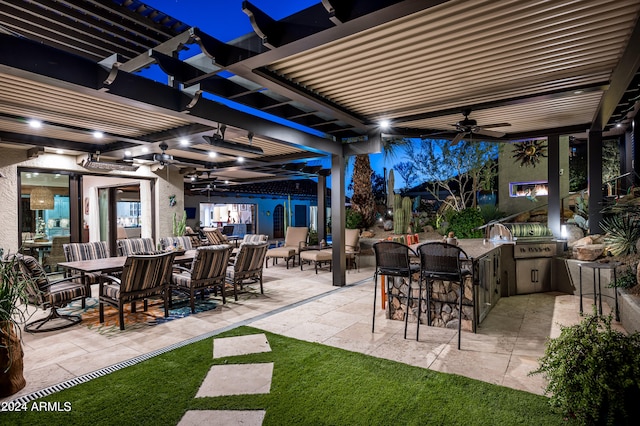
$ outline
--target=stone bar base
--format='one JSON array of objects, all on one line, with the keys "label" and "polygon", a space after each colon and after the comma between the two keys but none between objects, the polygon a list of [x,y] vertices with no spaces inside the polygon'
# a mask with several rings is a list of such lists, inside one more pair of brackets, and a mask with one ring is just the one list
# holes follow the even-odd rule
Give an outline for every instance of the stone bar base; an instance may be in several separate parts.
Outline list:
[{"label": "stone bar base", "polygon": [[[436,280],[430,282],[432,289],[431,295],[432,299],[430,306],[431,325],[438,327],[457,329],[458,325],[458,311],[459,301],[458,296],[460,284],[456,282]],[[390,281],[390,292],[387,305],[386,318],[396,320],[404,320],[406,312],[406,304],[408,288],[408,279],[388,277]],[[474,309],[472,305],[474,297],[473,278],[469,276],[465,278],[461,328],[465,331],[475,332],[476,324]],[[409,322],[417,322],[419,284],[416,273],[412,281],[412,301],[409,311]],[[427,324],[426,289],[423,288],[422,301],[420,308],[420,324]]]}]

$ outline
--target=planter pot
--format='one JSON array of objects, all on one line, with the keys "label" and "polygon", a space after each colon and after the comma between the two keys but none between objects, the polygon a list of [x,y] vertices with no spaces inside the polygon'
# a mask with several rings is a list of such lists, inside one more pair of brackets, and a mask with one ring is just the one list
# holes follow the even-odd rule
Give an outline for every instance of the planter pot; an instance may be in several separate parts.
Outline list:
[{"label": "planter pot", "polygon": [[496,195],[495,191],[478,191],[477,195],[477,199],[478,205],[483,206],[495,206],[496,204]]},{"label": "planter pot", "polygon": [[5,397],[13,394],[21,390],[27,385],[23,374],[23,352],[21,342],[13,324],[0,323],[0,397]]}]

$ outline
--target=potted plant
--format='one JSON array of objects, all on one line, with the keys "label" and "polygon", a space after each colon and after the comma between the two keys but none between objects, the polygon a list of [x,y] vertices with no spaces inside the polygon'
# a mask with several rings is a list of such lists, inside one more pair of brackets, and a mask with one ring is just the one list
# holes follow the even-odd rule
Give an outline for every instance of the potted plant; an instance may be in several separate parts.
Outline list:
[{"label": "potted plant", "polygon": [[0,397],[12,395],[25,387],[26,383],[23,373],[23,354],[19,324],[27,321],[26,307],[28,302],[27,286],[31,283],[20,274],[17,257],[8,254],[0,259]]}]

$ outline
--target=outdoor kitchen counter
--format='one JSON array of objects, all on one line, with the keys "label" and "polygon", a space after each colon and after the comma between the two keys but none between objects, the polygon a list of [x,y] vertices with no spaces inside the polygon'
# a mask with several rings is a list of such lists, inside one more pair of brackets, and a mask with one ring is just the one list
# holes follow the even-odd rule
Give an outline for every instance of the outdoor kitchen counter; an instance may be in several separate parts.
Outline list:
[{"label": "outdoor kitchen counter", "polygon": [[[480,237],[475,239],[458,239],[458,246],[464,250],[468,257],[472,260],[478,259],[486,255],[495,249],[504,245],[512,245],[516,243],[513,241],[502,240],[486,241]],[[412,250],[416,251],[417,247],[428,242],[440,242],[443,240],[426,240],[409,246]]]},{"label": "outdoor kitchen counter", "polygon": [[[477,326],[487,315],[501,294],[500,283],[501,259],[503,246],[513,246],[513,241],[489,241],[479,238],[458,240],[458,246],[463,249],[473,264],[469,267],[474,273],[465,279],[463,292],[461,292],[459,283],[440,280],[431,281],[431,302],[427,313],[427,306],[425,302],[418,307],[417,287],[416,276],[412,288],[413,297],[408,312],[410,322],[415,322],[417,318],[417,309],[421,309],[421,322],[426,323],[428,317],[432,326],[451,328],[457,328],[459,295],[463,293],[463,304],[462,329],[475,332]],[[407,310],[406,306],[408,286],[405,279],[390,279],[391,288],[386,309],[387,318],[398,320],[403,320]],[[437,242],[442,240],[426,240],[410,246],[414,251],[419,245],[429,242]],[[422,301],[426,300],[426,293],[422,294]]]}]

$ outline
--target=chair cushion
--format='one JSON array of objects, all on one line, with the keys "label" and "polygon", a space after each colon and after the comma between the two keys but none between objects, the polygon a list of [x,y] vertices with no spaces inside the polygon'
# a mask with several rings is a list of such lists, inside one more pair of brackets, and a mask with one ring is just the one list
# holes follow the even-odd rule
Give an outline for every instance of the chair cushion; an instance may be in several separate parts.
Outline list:
[{"label": "chair cushion", "polygon": [[180,287],[186,288],[190,288],[191,278],[191,276],[189,272],[183,271],[184,272],[177,273],[173,273],[172,276],[172,283],[177,286]]},{"label": "chair cushion", "polygon": [[109,257],[108,247],[106,241],[100,241],[98,242],[76,243],[63,244],[63,248],[65,253],[65,257],[67,261],[75,261],[96,259],[100,259]]},{"label": "chair cushion", "polygon": [[48,298],[50,303],[56,305],[87,296],[86,295],[86,286],[70,281],[65,281],[50,285]]},{"label": "chair cushion", "polygon": [[152,238],[134,238],[130,239],[121,239],[116,241],[118,250],[118,255],[121,256],[129,256],[129,255],[153,253],[156,249],[154,242]]},{"label": "chair cushion", "polygon": [[286,247],[276,247],[278,248],[269,249],[266,254],[266,257],[272,258],[275,257],[289,258],[294,256],[296,254],[296,250],[294,248]]},{"label": "chair cushion", "polygon": [[289,226],[287,230],[284,243],[285,247],[290,246],[296,247],[296,251],[300,242],[306,242],[308,234],[308,227],[293,227]]},{"label": "chair cushion", "polygon": [[308,261],[323,262],[332,261],[332,252],[323,250],[308,250],[301,252],[300,257],[304,260]]}]

